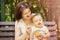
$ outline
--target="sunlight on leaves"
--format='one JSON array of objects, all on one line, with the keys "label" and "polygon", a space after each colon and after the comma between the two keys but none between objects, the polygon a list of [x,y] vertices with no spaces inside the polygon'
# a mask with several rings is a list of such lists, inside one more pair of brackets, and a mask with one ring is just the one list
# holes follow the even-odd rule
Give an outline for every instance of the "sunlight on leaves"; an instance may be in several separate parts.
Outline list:
[{"label": "sunlight on leaves", "polygon": [[48,12],[48,8],[45,8],[46,12]]},{"label": "sunlight on leaves", "polygon": [[42,0],[37,0],[40,1]]},{"label": "sunlight on leaves", "polygon": [[35,4],[33,4],[33,8],[36,8],[38,6]]}]

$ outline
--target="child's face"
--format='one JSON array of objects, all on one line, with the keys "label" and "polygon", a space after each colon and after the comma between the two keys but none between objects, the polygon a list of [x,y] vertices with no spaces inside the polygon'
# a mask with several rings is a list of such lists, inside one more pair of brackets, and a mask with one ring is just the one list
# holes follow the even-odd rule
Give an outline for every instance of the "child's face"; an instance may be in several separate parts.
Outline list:
[{"label": "child's face", "polygon": [[43,23],[42,17],[39,15],[37,15],[34,17],[33,18],[32,20],[34,24],[36,27],[41,27]]}]

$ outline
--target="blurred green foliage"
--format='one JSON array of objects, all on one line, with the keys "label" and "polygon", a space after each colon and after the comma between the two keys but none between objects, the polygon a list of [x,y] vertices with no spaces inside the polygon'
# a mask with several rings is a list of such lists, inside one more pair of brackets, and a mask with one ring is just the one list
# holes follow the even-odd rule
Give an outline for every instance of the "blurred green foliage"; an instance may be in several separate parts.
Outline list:
[{"label": "blurred green foliage", "polygon": [[[4,0],[5,5],[4,3],[5,9],[5,21],[8,22],[16,20],[14,18],[14,9],[16,5],[16,4],[22,1],[27,2],[32,6],[32,12],[35,13],[41,13],[41,14],[44,19],[45,16],[43,8],[41,5],[40,0]],[[0,10],[1,12],[1,8]],[[1,1],[2,0],[0,0],[0,1]],[[0,14],[0,16],[1,16],[1,15]]]}]

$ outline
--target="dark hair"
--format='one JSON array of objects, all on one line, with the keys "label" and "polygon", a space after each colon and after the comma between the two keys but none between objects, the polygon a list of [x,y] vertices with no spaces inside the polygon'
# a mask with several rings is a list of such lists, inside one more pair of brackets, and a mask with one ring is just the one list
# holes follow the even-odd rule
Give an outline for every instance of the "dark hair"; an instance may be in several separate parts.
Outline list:
[{"label": "dark hair", "polygon": [[20,20],[22,17],[22,13],[24,9],[29,8],[31,11],[31,7],[28,2],[21,2],[19,3],[18,3],[15,9],[15,18],[16,20]]}]

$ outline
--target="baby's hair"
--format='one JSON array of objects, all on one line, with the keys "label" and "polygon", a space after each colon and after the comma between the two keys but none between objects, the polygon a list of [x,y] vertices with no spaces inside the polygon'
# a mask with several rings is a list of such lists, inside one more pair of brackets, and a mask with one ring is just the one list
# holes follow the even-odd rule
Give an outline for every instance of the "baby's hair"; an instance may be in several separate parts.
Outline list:
[{"label": "baby's hair", "polygon": [[32,17],[32,20],[35,16],[40,15],[41,17],[42,19],[42,17],[40,13],[34,13]]}]

